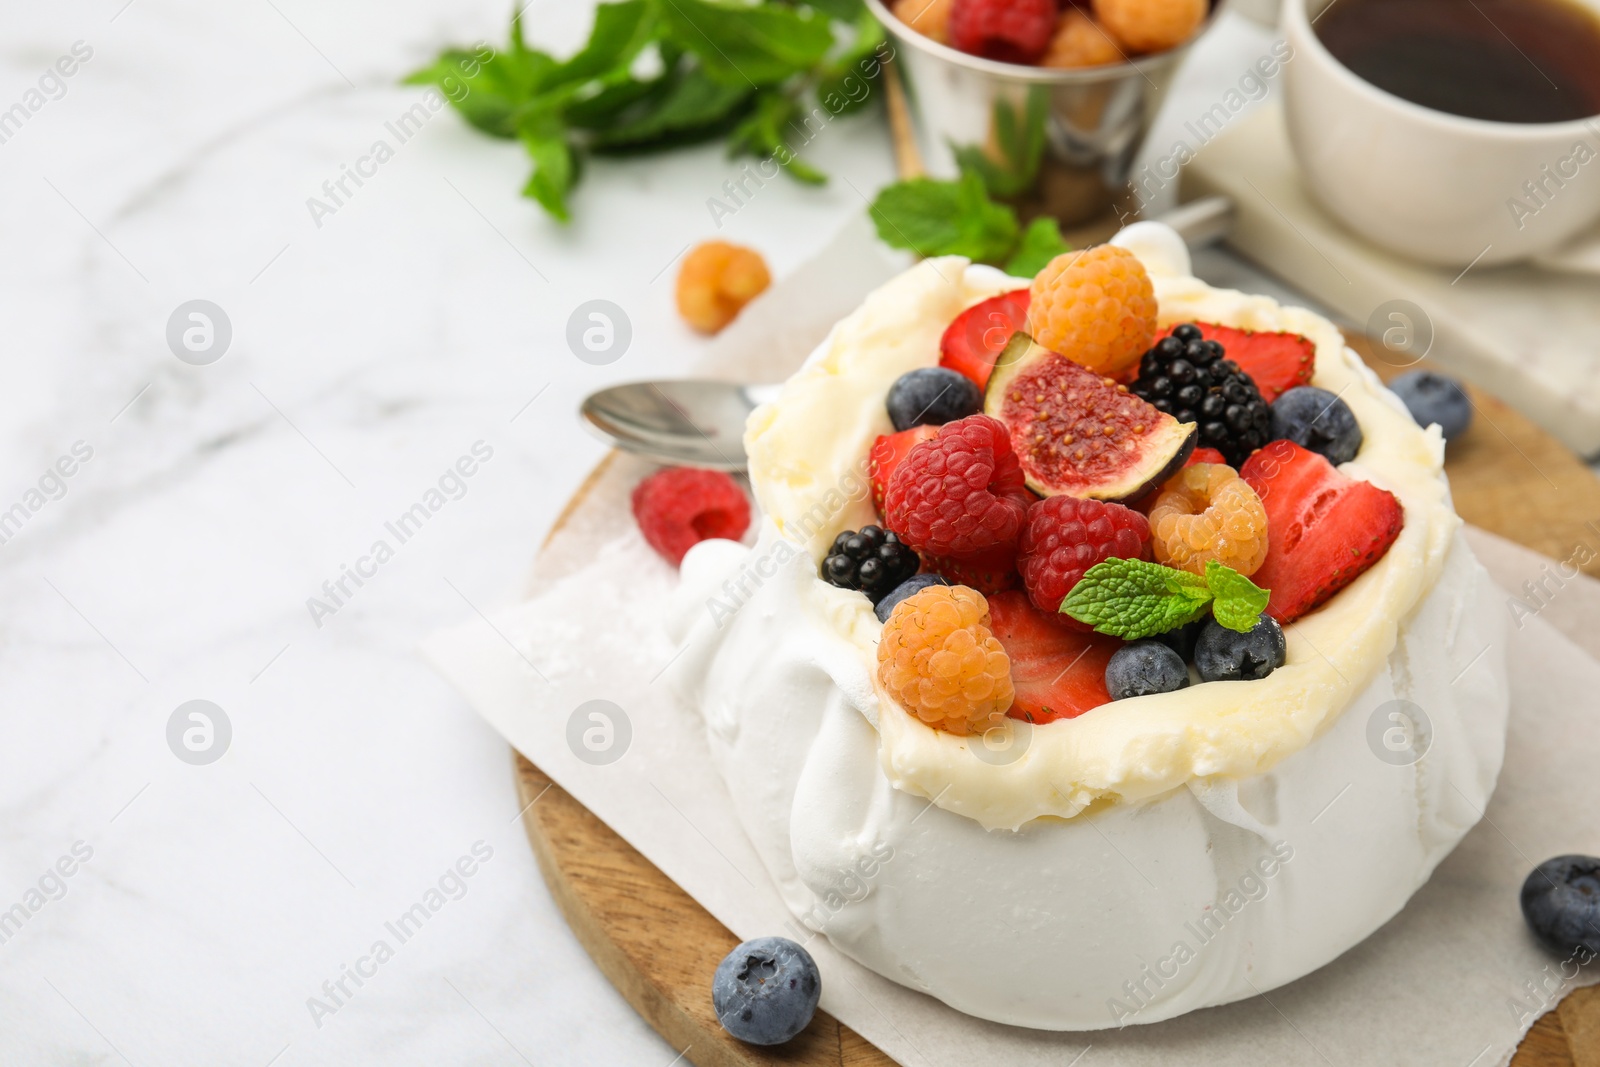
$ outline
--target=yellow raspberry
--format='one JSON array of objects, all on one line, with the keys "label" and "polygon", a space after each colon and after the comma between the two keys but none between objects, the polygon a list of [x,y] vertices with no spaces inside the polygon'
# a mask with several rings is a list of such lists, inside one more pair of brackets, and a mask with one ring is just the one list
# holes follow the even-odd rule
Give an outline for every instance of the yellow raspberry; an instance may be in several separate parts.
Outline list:
[{"label": "yellow raspberry", "polygon": [[1201,463],[1188,467],[1166,483],[1148,517],[1156,562],[1203,576],[1207,560],[1214,560],[1249,577],[1263,565],[1268,549],[1268,522],[1265,509],[1257,493],[1230,466]]},{"label": "yellow raspberry", "polygon": [[931,586],[898,603],[884,628],[878,649],[878,678],[886,693],[928,726],[958,735],[976,734],[1001,725],[1015,698],[1008,656],[989,628],[988,603],[979,592],[964,586]]},{"label": "yellow raspberry", "polygon": [[1093,0],[1093,9],[1098,20],[1129,52],[1142,53],[1161,51],[1177,46],[1190,38],[1203,20],[1208,10],[1208,0]]},{"label": "yellow raspberry", "polygon": [[1102,245],[1085,250],[1068,252],[1056,257],[1037,275],[1031,286],[1029,313],[1030,333],[1039,344],[1100,374],[1114,378],[1136,363],[1154,340],[1157,327],[1157,304],[1151,280],[1142,263],[1130,252],[1118,246]]},{"label": "yellow raspberry", "polygon": [[1061,17],[1047,52],[1041,62],[1042,66],[1067,69],[1082,68],[1117,63],[1127,58],[1107,31],[1081,10],[1069,7]]},{"label": "yellow raspberry", "polygon": [[902,22],[925,36],[941,43],[949,44],[948,25],[954,0],[896,0],[892,7],[892,13]]},{"label": "yellow raspberry", "polygon": [[678,276],[676,295],[679,313],[695,330],[714,335],[728,325],[748,303],[770,285],[770,274],[760,252],[713,239],[698,246],[685,257]]}]

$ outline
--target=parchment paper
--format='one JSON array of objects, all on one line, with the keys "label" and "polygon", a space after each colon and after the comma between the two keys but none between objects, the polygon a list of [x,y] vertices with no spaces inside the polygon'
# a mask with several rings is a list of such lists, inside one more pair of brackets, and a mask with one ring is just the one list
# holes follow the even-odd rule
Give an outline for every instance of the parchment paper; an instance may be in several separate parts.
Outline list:
[{"label": "parchment paper", "polygon": [[[1001,1063],[1018,1067],[1279,1064],[1389,1064],[1482,1067],[1508,1063],[1522,1032],[1574,986],[1600,980],[1600,969],[1551,956],[1527,935],[1516,897],[1534,864],[1563,852],[1600,853],[1600,735],[1593,710],[1600,673],[1600,582],[1561,576],[1551,561],[1481,531],[1469,531],[1471,544],[1502,588],[1520,590],[1526,580],[1543,581],[1538,603],[1514,611],[1509,647],[1512,711],[1505,767],[1486,816],[1393,921],[1325,968],[1263,996],[1158,1024],[1080,1034],[1052,1034],[977,1021],[863,969],[799,926],[788,914],[734,816],[733,803],[710,762],[699,717],[672,697],[664,673],[676,654],[657,623],[676,574],[641,541],[627,512],[626,490],[650,468],[625,456],[614,463],[539,560],[530,601],[430,638],[424,654],[508,740],[742,938],[778,933],[805,941],[824,974],[823,1007],[907,1067]],[[714,358],[726,372],[755,367],[741,378],[774,380],[798,363],[832,323],[899,266],[861,227],[851,227],[826,253],[771,292],[720,340]],[[602,764],[581,741],[585,703],[607,700],[619,727]],[[1359,834],[1361,829],[1329,820],[1328,833]]]}]

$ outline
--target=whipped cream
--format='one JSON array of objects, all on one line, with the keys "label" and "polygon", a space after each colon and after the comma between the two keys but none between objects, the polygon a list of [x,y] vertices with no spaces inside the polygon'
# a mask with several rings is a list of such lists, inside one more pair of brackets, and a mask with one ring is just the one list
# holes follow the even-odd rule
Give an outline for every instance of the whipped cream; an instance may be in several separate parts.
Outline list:
[{"label": "whipped cream", "polygon": [[[816,566],[837,532],[875,521],[862,462],[876,435],[890,431],[882,397],[900,373],[935,362],[942,328],[968,305],[1024,283],[954,257],[924,262],[880,289],[832,332],[775,401],[752,415],[747,435],[752,484],[764,515],[754,547],[706,541],[687,556],[671,628],[685,649],[675,674],[682,694],[705,715],[713,758],[739,804],[739,816],[796,917],[867,967],[982,1018],[1042,1028],[1079,1030],[1153,1021],[1271,989],[1327,962],[1390,918],[1479,817],[1500,769],[1506,710],[1502,622],[1492,586],[1464,543],[1449,498],[1438,432],[1419,430],[1321,317],[1262,298],[1213,289],[1191,277],[1184,245],[1168,228],[1141,223],[1118,237],[1151,271],[1165,324],[1198,319],[1258,330],[1294,330],[1317,343],[1316,384],[1342,395],[1364,426],[1365,447],[1345,471],[1394,491],[1405,507],[1406,528],[1387,556],[1326,606],[1288,629],[1288,663],[1264,681],[1214,684],[1109,704],[1077,718],[1032,728],[1004,753],[925,727],[875,687],[878,623],[864,597],[820,582]],[[1398,699],[1422,708],[1430,723],[1428,755],[1411,766],[1385,761],[1375,749]]]}]

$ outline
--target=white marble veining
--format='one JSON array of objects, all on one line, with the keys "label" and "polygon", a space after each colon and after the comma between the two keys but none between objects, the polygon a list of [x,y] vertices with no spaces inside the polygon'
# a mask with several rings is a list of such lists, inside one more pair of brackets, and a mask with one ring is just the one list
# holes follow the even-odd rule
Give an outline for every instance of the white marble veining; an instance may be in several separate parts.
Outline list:
[{"label": "white marble veining", "polygon": [[[593,163],[563,229],[517,195],[527,173],[522,151],[437,114],[319,227],[305,204],[422,95],[394,83],[446,41],[501,40],[510,5],[495,0],[314,3],[309,0],[71,0],[45,5],[12,0],[0,46],[0,112],[21,100],[77,41],[93,54],[0,145],[0,515],[20,502],[0,552],[0,1063],[663,1063],[676,1056],[616,995],[574,941],[543,889],[520,827],[506,747],[412,652],[422,634],[513,599],[534,547],[601,450],[572,414],[581,395],[613,380],[680,373],[703,349],[671,307],[672,264],[686,246],[715,232],[704,203],[736,169],[715,145],[632,164]],[[724,223],[722,235],[760,247],[779,275],[805,260],[892,172],[878,118],[834,123],[809,152],[836,180],[820,191],[775,182]],[[605,368],[576,360],[563,339],[569,313],[594,297],[619,303],[633,322],[633,347]],[[181,302],[213,300],[233,324],[230,350],[208,367],[181,363],[166,347],[166,320]],[[219,762],[192,767],[167,748],[168,717],[191,699],[215,701],[231,721],[232,743]],[[478,445],[474,474],[403,545],[386,529]],[[565,49],[586,31],[588,4],[533,0],[529,36]],[[306,601],[357,564],[372,576],[317,620]],[[441,885],[448,898],[404,944],[386,926]],[[375,568],[360,561],[381,538],[395,551]]]}]

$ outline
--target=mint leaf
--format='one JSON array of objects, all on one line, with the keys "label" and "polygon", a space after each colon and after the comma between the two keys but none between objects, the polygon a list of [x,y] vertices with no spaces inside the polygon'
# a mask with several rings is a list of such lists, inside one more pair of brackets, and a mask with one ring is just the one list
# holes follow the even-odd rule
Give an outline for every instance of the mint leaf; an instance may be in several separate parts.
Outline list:
[{"label": "mint leaf", "polygon": [[1006,273],[1019,278],[1032,278],[1058,255],[1071,249],[1060,233],[1059,225],[1054,219],[1041,216],[1033,220],[1024,232],[1020,242],[1004,267]]},{"label": "mint leaf", "polygon": [[646,0],[623,0],[617,3],[602,3],[597,6],[589,39],[583,48],[566,61],[555,64],[540,74],[535,87],[542,93],[562,85],[582,82],[619,72],[626,76],[627,67],[649,41],[655,28]]},{"label": "mint leaf", "polygon": [[1165,632],[1203,617],[1211,596],[1202,577],[1140,560],[1110,559],[1091,567],[1064,600],[1060,611],[1105,633],[1133,640]]},{"label": "mint leaf", "polygon": [[800,161],[786,139],[786,131],[801,109],[798,101],[778,91],[764,90],[758,95],[754,109],[729,135],[730,156],[748,155],[760,157],[770,157],[792,177],[806,184],[825,184],[826,176]]},{"label": "mint leaf", "polygon": [[524,50],[520,54],[497,52],[485,45],[474,50],[446,49],[433,63],[407,76],[402,83],[435,85],[468,123],[491,136],[509,138],[516,137],[518,114],[531,98],[536,80],[555,63],[542,52]]},{"label": "mint leaf", "polygon": [[779,83],[814,66],[823,60],[834,43],[831,22],[808,9],[793,9],[770,3],[737,5],[706,0],[661,0],[659,9],[671,39],[698,58],[706,71],[719,81],[751,88]]},{"label": "mint leaf", "polygon": [[667,144],[683,144],[713,136],[727,129],[736,121],[755,93],[747,85],[732,85],[715,80],[698,68],[693,68],[678,78],[640,114],[628,117],[596,132],[590,144],[597,150],[612,151],[636,150],[661,147]]},{"label": "mint leaf", "polygon": [[523,190],[523,195],[535,200],[551,215],[563,223],[571,219],[566,200],[577,174],[577,164],[562,124],[553,115],[545,114],[524,121],[518,135],[534,164],[534,170]]},{"label": "mint leaf", "polygon": [[1219,624],[1240,633],[1248,633],[1256,625],[1270,598],[1270,591],[1260,588],[1244,575],[1213,560],[1207,562],[1206,581],[1214,597],[1213,614]]},{"label": "mint leaf", "polygon": [[1210,560],[1204,577],[1141,560],[1110,559],[1091,567],[1063,601],[1061,611],[1103,633],[1134,640],[1154,636],[1204,617],[1209,607],[1220,624],[1239,632],[1250,632],[1268,603],[1269,594],[1239,572]]},{"label": "mint leaf", "polygon": [[892,184],[881,191],[869,209],[880,238],[892,246],[913,251],[921,256],[962,255],[976,261],[992,263],[1002,262],[1018,240],[1018,224],[1011,209],[990,201],[979,178],[967,173],[958,183],[922,178]]},{"label": "mint leaf", "polygon": [[872,57],[884,44],[886,39],[883,27],[872,14],[863,9],[854,22],[854,35],[850,44],[841,55],[825,64],[817,74],[816,98],[831,115],[836,116],[852,113],[870,104],[875,96],[874,87],[882,70],[881,60]]}]

